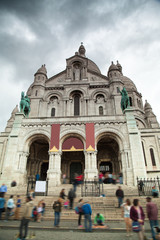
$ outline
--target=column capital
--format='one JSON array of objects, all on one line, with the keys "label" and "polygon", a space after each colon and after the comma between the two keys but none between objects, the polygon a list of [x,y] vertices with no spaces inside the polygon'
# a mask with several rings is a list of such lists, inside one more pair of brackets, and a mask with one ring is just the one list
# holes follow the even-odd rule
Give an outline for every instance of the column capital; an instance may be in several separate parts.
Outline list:
[{"label": "column capital", "polygon": [[84,150],[84,154],[92,154],[97,155],[98,150],[97,152],[97,150],[93,151],[88,151]]},{"label": "column capital", "polygon": [[48,152],[48,153],[50,156],[59,155],[61,156],[62,155],[62,151],[53,152],[49,151]]}]

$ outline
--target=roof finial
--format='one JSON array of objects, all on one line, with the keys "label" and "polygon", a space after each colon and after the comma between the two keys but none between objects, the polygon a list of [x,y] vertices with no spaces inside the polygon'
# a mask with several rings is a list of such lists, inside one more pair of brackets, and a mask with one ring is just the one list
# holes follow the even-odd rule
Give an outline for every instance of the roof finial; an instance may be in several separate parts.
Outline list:
[{"label": "roof finial", "polygon": [[81,45],[83,45],[83,42],[81,42]]}]

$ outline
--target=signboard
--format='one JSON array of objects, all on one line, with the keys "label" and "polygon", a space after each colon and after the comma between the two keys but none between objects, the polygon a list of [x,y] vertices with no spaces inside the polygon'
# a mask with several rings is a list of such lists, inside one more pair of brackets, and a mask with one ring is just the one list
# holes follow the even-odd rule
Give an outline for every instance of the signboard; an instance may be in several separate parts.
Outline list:
[{"label": "signboard", "polygon": [[35,192],[46,192],[46,181],[36,181]]}]

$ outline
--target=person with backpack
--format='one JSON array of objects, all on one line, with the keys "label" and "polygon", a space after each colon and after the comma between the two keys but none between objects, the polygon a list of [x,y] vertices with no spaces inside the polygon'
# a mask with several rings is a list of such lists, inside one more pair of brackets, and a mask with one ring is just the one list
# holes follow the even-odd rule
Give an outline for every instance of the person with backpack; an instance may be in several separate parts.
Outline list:
[{"label": "person with backpack", "polygon": [[76,213],[79,214],[78,221],[78,226],[79,228],[83,227],[81,223],[82,214],[83,216],[84,214],[82,210],[82,207],[84,203],[83,199],[80,199],[76,208],[75,209]]},{"label": "person with backpack", "polygon": [[92,212],[90,204],[87,202],[85,202],[82,207],[82,210],[84,214],[85,218],[84,225],[85,223],[85,231],[88,232],[92,232],[92,222],[91,218]]},{"label": "person with backpack", "polygon": [[53,206],[55,219],[54,220],[54,225],[55,227],[59,227],[60,218],[60,214],[61,212],[63,199],[61,198],[58,199],[58,200],[54,202]]},{"label": "person with backpack", "polygon": [[75,191],[71,188],[68,194],[69,204],[69,209],[73,209],[73,205],[74,199],[76,196]]}]

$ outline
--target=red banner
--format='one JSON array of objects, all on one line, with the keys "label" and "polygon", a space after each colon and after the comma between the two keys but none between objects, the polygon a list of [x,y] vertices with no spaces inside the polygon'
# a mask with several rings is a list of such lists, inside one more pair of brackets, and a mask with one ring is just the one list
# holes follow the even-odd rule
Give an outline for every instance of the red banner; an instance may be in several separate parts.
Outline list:
[{"label": "red banner", "polygon": [[59,147],[60,133],[60,124],[52,124],[51,131],[51,137],[50,148],[50,152],[55,152],[59,151]]},{"label": "red banner", "polygon": [[94,123],[86,123],[86,151],[95,151],[95,138],[94,127]]},{"label": "red banner", "polygon": [[84,146],[82,141],[79,139],[75,137],[71,137],[67,139],[63,142],[62,147],[62,151],[82,151],[84,150]]}]

